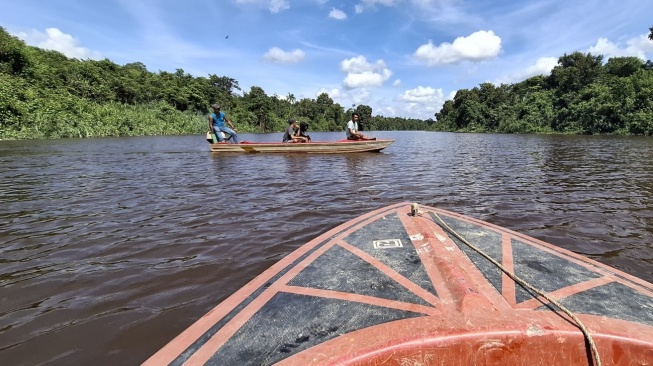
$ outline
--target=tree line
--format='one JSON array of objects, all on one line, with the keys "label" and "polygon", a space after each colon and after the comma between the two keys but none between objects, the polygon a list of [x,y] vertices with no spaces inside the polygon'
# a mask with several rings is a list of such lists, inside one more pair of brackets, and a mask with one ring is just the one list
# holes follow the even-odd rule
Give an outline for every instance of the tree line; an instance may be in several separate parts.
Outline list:
[{"label": "tree line", "polygon": [[234,78],[210,74],[206,77],[195,77],[178,68],[174,73],[164,71],[150,72],[140,61],[121,66],[109,60],[80,60],[66,57],[62,53],[29,46],[0,27],[0,139],[49,138],[189,134],[204,133],[208,128],[207,115],[211,103],[219,103],[242,132],[276,132],[284,130],[290,117],[309,122],[312,131],[343,131],[351,113],[355,111],[361,113],[366,128],[385,129],[427,129],[428,122],[416,119],[372,117],[372,107],[361,105],[347,109],[332,100],[325,92],[315,99],[303,98],[298,100],[292,93],[284,97],[267,95],[261,87],[255,86],[240,95],[241,88]]},{"label": "tree line", "polygon": [[[549,76],[539,75],[514,84],[496,86],[486,82],[470,90],[464,89],[457,92],[453,100],[446,101],[440,111],[435,114],[437,122],[434,126],[436,130],[517,133],[619,134],[624,135],[653,135],[653,63],[649,60],[645,62],[637,57],[613,57],[603,63],[603,56],[576,52],[561,56]],[[647,38],[653,42],[653,26]]]},{"label": "tree line", "polygon": [[[361,105],[345,108],[323,93],[316,98],[297,99],[291,92],[287,96],[269,95],[259,86],[252,86],[249,91],[242,91],[236,79],[211,73],[205,77],[195,77],[178,68],[174,73],[164,71],[150,72],[140,61],[120,66],[109,60],[80,60],[67,57],[60,53],[29,46],[0,27],[0,139],[52,138],[184,134],[200,134],[208,129],[206,117],[211,103],[219,102],[242,132],[278,132],[286,129],[288,117],[293,117],[309,123],[312,131],[343,131],[352,111],[359,112],[364,130],[420,130],[469,132],[617,134],[653,135],[653,63],[633,57],[614,57],[603,63],[603,56],[577,52],[563,55],[548,76],[539,75],[514,84],[496,85],[485,83],[471,89],[462,89],[434,115],[435,119],[426,120],[396,117],[374,116],[371,106]],[[649,38],[653,41],[653,26]]]},{"label": "tree line", "polygon": [[653,135],[653,64],[650,60],[645,62],[635,57],[613,57],[603,64],[603,56],[575,52],[561,57],[549,76],[535,76],[515,84],[495,86],[489,83],[484,83],[470,90],[459,90],[453,100],[446,101],[441,111],[436,114],[438,130],[517,133],[549,133]]}]

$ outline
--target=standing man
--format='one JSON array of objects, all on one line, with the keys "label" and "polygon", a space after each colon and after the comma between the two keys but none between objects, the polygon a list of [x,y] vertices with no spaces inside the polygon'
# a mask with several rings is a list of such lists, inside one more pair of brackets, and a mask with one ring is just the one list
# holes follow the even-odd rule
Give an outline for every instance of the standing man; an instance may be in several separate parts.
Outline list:
[{"label": "standing man", "polygon": [[351,120],[347,123],[346,134],[348,140],[376,140],[376,138],[369,138],[358,132],[358,125],[359,115],[357,112],[353,112],[352,115]]},{"label": "standing man", "polygon": [[[219,142],[223,142],[224,140],[220,131],[230,134],[233,138],[234,143],[239,144],[238,138],[236,132],[237,130],[230,119],[226,116],[224,112],[221,112],[219,104],[211,104],[213,111],[208,117],[210,130],[214,132]],[[231,128],[227,127],[227,123]]]}]

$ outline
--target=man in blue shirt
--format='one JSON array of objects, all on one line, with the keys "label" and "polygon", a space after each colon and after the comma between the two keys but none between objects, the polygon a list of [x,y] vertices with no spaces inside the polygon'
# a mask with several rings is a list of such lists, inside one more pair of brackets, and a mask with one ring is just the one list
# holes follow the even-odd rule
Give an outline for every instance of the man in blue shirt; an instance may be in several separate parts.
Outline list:
[{"label": "man in blue shirt", "polygon": [[[230,119],[226,116],[224,112],[221,112],[219,104],[211,104],[213,111],[208,117],[210,130],[215,134],[219,142],[223,142],[225,140],[222,136],[221,131],[231,135],[233,138],[234,143],[239,143],[237,134],[236,133],[237,130]],[[227,123],[231,128],[227,127]]]}]

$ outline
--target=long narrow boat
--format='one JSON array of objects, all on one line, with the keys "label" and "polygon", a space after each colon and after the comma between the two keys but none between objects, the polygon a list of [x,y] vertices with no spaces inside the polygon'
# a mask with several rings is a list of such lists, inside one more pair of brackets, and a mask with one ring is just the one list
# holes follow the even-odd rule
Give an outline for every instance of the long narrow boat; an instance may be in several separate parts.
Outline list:
[{"label": "long narrow boat", "polygon": [[216,307],[146,361],[145,365],[383,365],[653,365],[653,285],[649,283],[582,256],[535,239],[479,220],[435,208],[402,203],[382,208],[343,224],[302,246],[253,280]]},{"label": "long narrow boat", "polygon": [[267,142],[242,142],[238,144],[226,143],[210,143],[212,153],[213,152],[264,153],[290,153],[323,154],[349,153],[370,152],[378,152],[392,144],[395,141],[391,139],[377,139],[375,140],[363,140],[353,141],[349,140],[327,141],[320,141],[305,143],[289,143]]}]

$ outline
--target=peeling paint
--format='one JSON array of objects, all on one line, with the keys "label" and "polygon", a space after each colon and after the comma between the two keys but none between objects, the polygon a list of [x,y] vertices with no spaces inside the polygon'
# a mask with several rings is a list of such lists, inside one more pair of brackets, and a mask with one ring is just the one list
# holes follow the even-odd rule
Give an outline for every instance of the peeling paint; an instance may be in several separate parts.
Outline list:
[{"label": "peeling paint", "polygon": [[544,334],[543,330],[537,325],[529,324],[526,333],[529,336],[536,336]]},{"label": "peeling paint", "polygon": [[398,360],[399,366],[421,366],[432,365],[436,355],[430,354],[425,354],[423,355],[415,355],[411,358],[404,357]]},{"label": "peeling paint", "polygon": [[498,340],[488,340],[483,345],[479,347],[478,352],[482,351],[486,351],[492,349],[503,348],[507,346],[502,342]]}]

